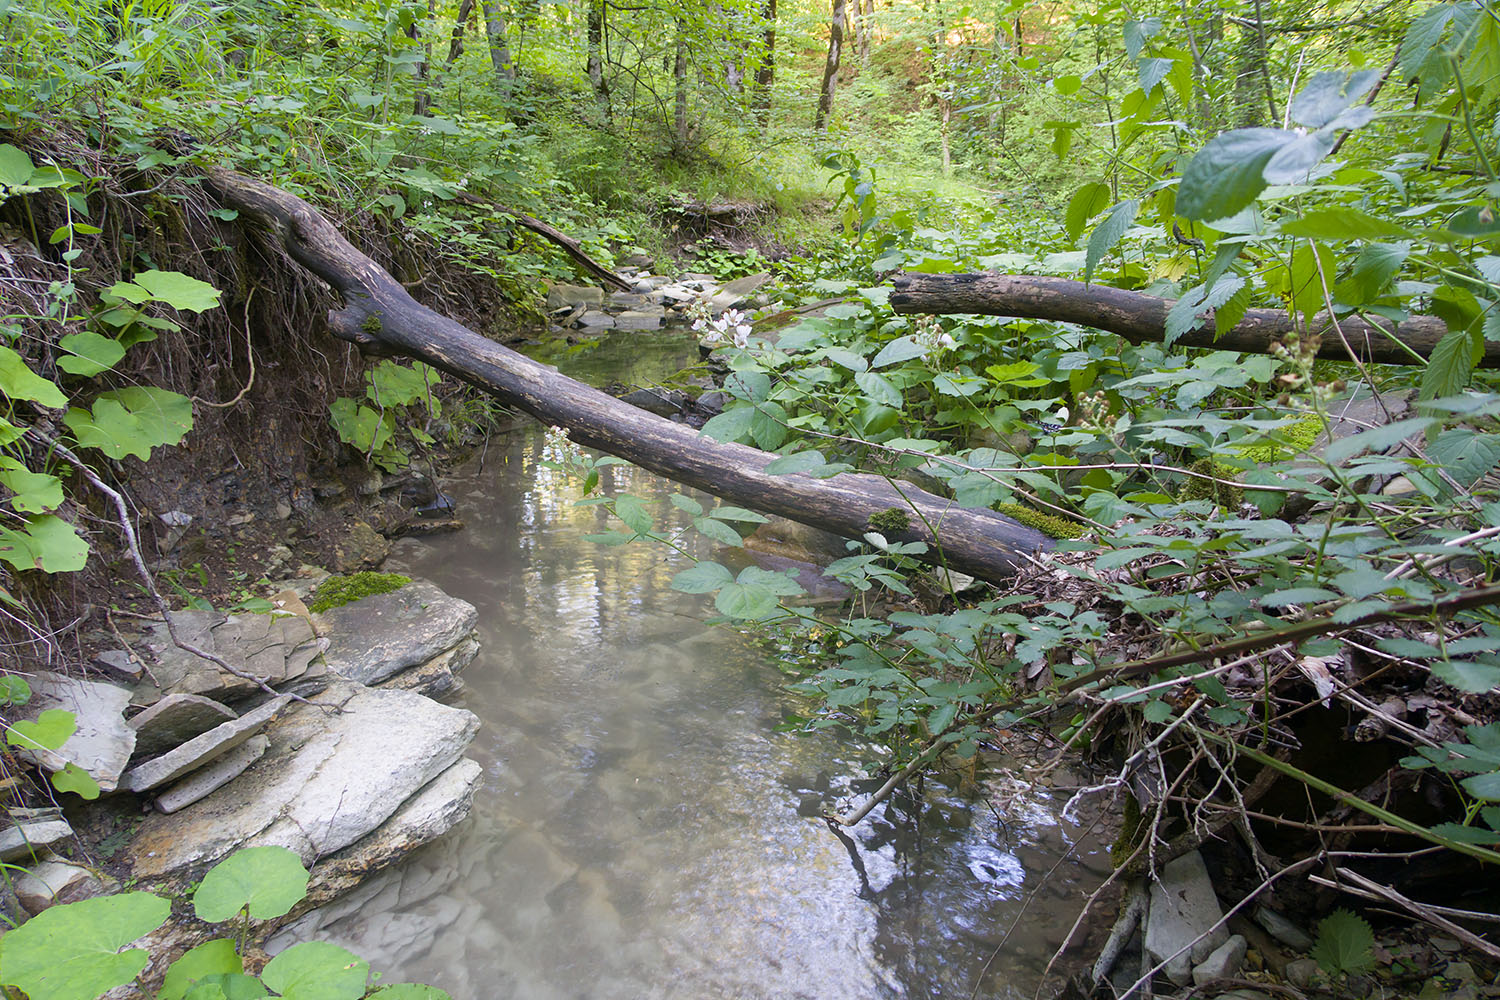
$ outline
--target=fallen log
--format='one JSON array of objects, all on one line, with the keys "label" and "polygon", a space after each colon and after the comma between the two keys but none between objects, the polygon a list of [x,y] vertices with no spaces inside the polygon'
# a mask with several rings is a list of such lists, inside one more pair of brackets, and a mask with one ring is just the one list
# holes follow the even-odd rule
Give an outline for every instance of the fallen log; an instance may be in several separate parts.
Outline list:
[{"label": "fallen log", "polygon": [[484,207],[508,216],[525,228],[543,237],[559,247],[582,268],[606,285],[621,291],[632,291],[634,287],[629,281],[590,258],[577,241],[549,225],[529,215],[496,203],[486,201],[466,192],[460,192],[457,197],[460,202],[478,207]]},{"label": "fallen log", "polygon": [[[1135,344],[1162,341],[1172,301],[1130,291],[1054,277],[997,274],[901,274],[896,277],[889,303],[900,314],[981,314],[1068,322],[1116,334]],[[1321,338],[1318,357],[1348,361],[1352,352],[1360,361],[1408,365],[1422,363],[1449,329],[1437,316],[1416,315],[1397,323],[1381,319],[1367,320],[1354,316],[1340,318],[1336,329],[1325,311],[1316,315],[1309,328]],[[1287,311],[1251,308],[1239,322],[1218,337],[1211,318],[1175,341],[1177,345],[1253,353],[1268,353],[1272,345],[1295,331]],[[1487,342],[1479,367],[1500,368],[1500,343]]]},{"label": "fallen log", "polygon": [[908,515],[908,530],[883,532],[893,540],[925,542],[932,547],[929,560],[992,581],[1008,576],[1027,553],[1050,547],[1049,538],[991,510],[966,508],[905,483],[894,484],[870,474],[846,474],[822,480],[800,474],[776,475],[763,471],[774,455],[743,445],[713,442],[689,427],[655,416],[559,374],[556,370],[518,354],[417,303],[385,270],[346,241],[329,221],[299,197],[242,174],[211,167],[203,181],[221,203],[274,230],[294,260],[327,282],[345,302],[328,317],[334,335],[359,345],[418,358],[547,423],[567,428],[571,439],[622,458],[664,476],[750,508],[775,514],[856,539],[871,530],[870,519],[895,509]]}]

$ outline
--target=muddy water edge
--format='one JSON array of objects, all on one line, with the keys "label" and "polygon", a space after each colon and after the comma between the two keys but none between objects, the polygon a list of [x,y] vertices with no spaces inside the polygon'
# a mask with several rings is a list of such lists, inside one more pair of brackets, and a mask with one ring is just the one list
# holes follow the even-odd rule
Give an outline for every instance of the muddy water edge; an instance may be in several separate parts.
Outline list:
[{"label": "muddy water edge", "polygon": [[[399,543],[388,567],[424,577],[479,607],[483,647],[455,701],[484,720],[471,752],[487,774],[467,822],[345,898],[283,931],[271,947],[312,936],[348,945],[395,981],[428,981],[459,997],[576,998],[743,998],[1030,997],[1087,895],[1109,871],[1107,842],[1061,817],[1065,790],[1031,784],[1013,762],[992,757],[974,774],[936,776],[895,796],[846,835],[836,835],[818,816],[858,798],[875,784],[859,777],[880,759],[877,749],[828,733],[806,736],[776,731],[786,712],[806,710],[764,647],[731,630],[705,625],[713,610],[704,598],[674,593],[668,581],[689,562],[657,546],[604,547],[584,538],[606,527],[603,507],[574,507],[579,485],[542,466],[543,430],[531,425],[493,439],[444,486],[468,525],[461,533]],[[693,358],[696,345],[679,333],[622,337],[558,362],[584,381],[652,383]],[[667,501],[674,485],[636,468],[604,468],[604,489],[645,497],[660,525],[685,517]]]}]

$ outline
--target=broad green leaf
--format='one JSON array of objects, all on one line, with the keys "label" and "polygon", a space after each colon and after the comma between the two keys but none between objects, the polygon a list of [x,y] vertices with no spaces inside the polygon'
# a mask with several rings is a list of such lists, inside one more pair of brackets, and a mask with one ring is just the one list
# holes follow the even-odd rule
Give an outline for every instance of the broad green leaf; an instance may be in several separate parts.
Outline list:
[{"label": "broad green leaf", "polygon": [[1453,233],[1463,238],[1483,239],[1500,235],[1500,220],[1489,205],[1472,207],[1459,212],[1449,220],[1447,228]]},{"label": "broad green leaf", "polygon": [[1357,256],[1349,277],[1334,288],[1336,298],[1349,305],[1363,305],[1383,295],[1409,254],[1411,246],[1409,242],[1388,243],[1372,242],[1363,247]]},{"label": "broad green leaf", "polygon": [[6,744],[25,750],[56,750],[62,747],[77,729],[74,713],[61,709],[49,709],[40,713],[36,720],[23,720],[11,724],[6,733]]},{"label": "broad green leaf", "polygon": [[386,360],[370,371],[367,397],[383,406],[401,406],[427,399],[432,391],[441,381],[439,373],[431,367],[421,363],[409,366]]},{"label": "broad green leaf", "polygon": [[1492,471],[1500,462],[1500,435],[1482,433],[1470,427],[1455,427],[1444,431],[1428,443],[1428,456],[1437,464],[1443,467],[1453,479],[1465,487],[1471,486],[1481,477]]},{"label": "broad green leaf", "polygon": [[1376,218],[1356,209],[1343,207],[1310,211],[1299,218],[1282,223],[1280,229],[1283,235],[1323,240],[1373,240],[1395,236],[1407,236],[1411,233],[1406,227],[1390,221]]},{"label": "broad green leaf", "polygon": [[99,395],[90,411],[74,406],[64,415],[64,422],[73,433],[80,446],[96,448],[111,458],[119,459],[131,454],[145,461],[154,447],[178,444],[192,427],[192,403],[187,397],[154,387],[130,387]]},{"label": "broad green leaf", "polygon": [[1139,58],[1146,41],[1160,31],[1163,23],[1161,18],[1153,16],[1148,18],[1127,20],[1123,26],[1122,32],[1124,44],[1129,58],[1134,60]]},{"label": "broad green leaf", "polygon": [[1230,217],[1251,205],[1266,186],[1264,171],[1273,156],[1297,138],[1295,133],[1278,129],[1252,128],[1232,131],[1211,139],[1193,158],[1184,172],[1177,194],[1176,211],[1184,217],[1193,220],[1211,221]]},{"label": "broad green leaf", "polygon": [[854,382],[866,395],[880,403],[890,406],[899,407],[903,405],[903,396],[884,376],[874,372],[860,371],[855,376]]},{"label": "broad green leaf", "polygon": [[718,519],[729,521],[735,521],[760,524],[768,522],[768,518],[760,513],[736,506],[723,505],[711,511],[710,515]]},{"label": "broad green leaf", "polygon": [[1197,326],[1198,316],[1211,310],[1216,310],[1235,296],[1246,284],[1244,279],[1234,274],[1222,278],[1206,293],[1201,285],[1188,291],[1169,311],[1165,326],[1164,344],[1170,345]]},{"label": "broad green leaf", "polygon": [[727,443],[739,441],[749,434],[756,411],[752,404],[734,406],[708,420],[700,432],[702,436]]},{"label": "broad green leaf", "polygon": [[12,144],[0,144],[0,188],[14,188],[27,184],[35,170],[33,162],[25,152]]},{"label": "broad green leaf", "polygon": [[1500,685],[1500,666],[1459,660],[1433,662],[1430,667],[1432,675],[1452,686],[1467,693],[1488,693]]},{"label": "broad green leaf", "polygon": [[773,593],[779,596],[795,596],[805,592],[794,578],[786,573],[770,571],[757,566],[749,566],[740,572],[736,582],[765,586]]},{"label": "broad green leaf", "polygon": [[1082,233],[1088,221],[1108,207],[1111,193],[1108,185],[1101,181],[1091,181],[1078,188],[1070,198],[1065,215],[1065,229],[1071,242],[1075,242]]},{"label": "broad green leaf", "polygon": [[1374,966],[1373,947],[1375,943],[1374,935],[1368,923],[1348,910],[1336,910],[1319,923],[1316,943],[1310,954],[1329,976],[1361,972]]},{"label": "broad green leaf", "polygon": [[1318,73],[1293,100],[1290,107],[1290,118],[1298,124],[1315,129],[1336,124],[1345,110],[1350,108],[1380,81],[1380,70],[1365,70],[1350,74],[1328,71]]},{"label": "broad green leaf", "polygon": [[1133,223],[1139,208],[1139,202],[1133,198],[1117,204],[1091,234],[1087,246],[1085,268],[1085,283],[1089,282],[1097,265],[1112,248],[1117,244]]},{"label": "broad green leaf", "polygon": [[73,762],[67,762],[63,769],[51,774],[50,780],[56,790],[65,793],[74,793],[86,800],[94,800],[100,796],[102,789],[91,775]]},{"label": "broad green leaf", "polygon": [[70,354],[58,358],[58,367],[71,374],[88,377],[111,368],[125,355],[125,347],[118,341],[90,331],[65,335],[58,341],[58,346]]},{"label": "broad green leaf", "polygon": [[1476,798],[1491,801],[1500,801],[1500,771],[1496,771],[1472,776],[1461,780],[1460,784],[1472,795]]},{"label": "broad green leaf", "polygon": [[728,583],[733,582],[733,575],[724,567],[716,562],[700,561],[697,565],[676,574],[671,581],[672,588],[681,592],[693,594],[713,593]]},{"label": "broad green leaf", "polygon": [[149,956],[143,948],[120,952],[121,948],[163,924],[171,912],[168,900],[145,892],[127,892],[48,908],[0,938],[0,982],[22,988],[32,1000],[91,1000],[110,989],[130,982],[146,966]]},{"label": "broad green leaf", "polygon": [[211,975],[224,975],[243,972],[243,965],[235,949],[235,942],[227,938],[217,938],[195,947],[176,960],[167,971],[156,1000],[183,1000],[193,982]]},{"label": "broad green leaf", "polygon": [[[217,306],[221,293],[211,285],[176,271],[148,270],[135,275],[133,282],[121,282],[112,287],[108,292],[135,302],[155,301],[164,303],[178,310],[202,312]],[[127,285],[134,285],[127,295],[118,290]],[[140,293],[136,289],[145,292],[144,298],[137,297]]]},{"label": "broad green leaf", "polygon": [[71,524],[54,514],[41,514],[30,517],[17,528],[0,526],[0,560],[18,569],[40,569],[49,573],[72,572],[84,568],[90,550],[88,543],[81,538]]},{"label": "broad green leaf", "polygon": [[13,493],[8,502],[13,510],[24,513],[42,513],[56,508],[64,502],[61,481],[58,477],[45,473],[32,472],[16,459],[0,455],[0,484]]},{"label": "broad green leaf", "polygon": [[701,504],[694,500],[681,494],[675,494],[670,495],[669,499],[673,506],[690,514],[696,516],[703,514],[703,508]]},{"label": "broad green leaf", "polygon": [[271,960],[262,972],[261,979],[267,986],[287,1000],[359,1000],[366,992],[369,970],[369,964],[347,950],[327,942],[309,941],[294,945]]},{"label": "broad green leaf", "polygon": [[194,910],[199,919],[212,923],[231,919],[247,906],[250,919],[261,920],[284,915],[306,896],[309,876],[297,853],[282,847],[267,846],[240,849],[207,872],[193,899]]},{"label": "broad green leaf", "polygon": [[736,547],[743,547],[743,539],[737,531],[725,522],[709,517],[696,517],[694,521],[695,528],[704,535],[727,546]]},{"label": "broad green leaf", "polygon": [[1462,329],[1449,331],[1434,347],[1423,374],[1419,398],[1425,400],[1458,394],[1466,387],[1482,352],[1482,336]]},{"label": "broad green leaf", "polygon": [[382,448],[393,437],[394,429],[391,422],[386,420],[381,413],[348,397],[339,397],[330,404],[330,422],[341,440],[358,451],[368,453]]},{"label": "broad green leaf", "polygon": [[779,609],[779,602],[770,588],[760,584],[747,584],[736,582],[728,582],[720,589],[715,600],[715,608],[723,614],[736,619],[753,620],[769,617]]},{"label": "broad green leaf", "polygon": [[25,679],[17,675],[0,675],[0,705],[24,705],[30,700],[32,692],[29,684]]},{"label": "broad green leaf", "polygon": [[1457,5],[1449,3],[1438,3],[1426,9],[1412,21],[1401,46],[1400,63],[1402,78],[1408,80],[1417,75],[1439,41],[1457,11]]},{"label": "broad green leaf", "polygon": [[767,464],[764,470],[769,475],[785,475],[801,473],[820,467],[826,464],[824,457],[817,450],[807,450],[780,457]]},{"label": "broad green leaf", "polygon": [[870,368],[876,369],[922,356],[926,353],[926,349],[917,343],[914,337],[907,335],[897,338],[884,346],[870,362]]},{"label": "broad green leaf", "polygon": [[1137,65],[1139,87],[1144,93],[1149,94],[1168,74],[1173,68],[1175,60],[1168,58],[1154,57],[1140,60]]},{"label": "broad green leaf", "polygon": [[1335,136],[1326,129],[1304,135],[1290,134],[1294,137],[1273,153],[1263,169],[1263,178],[1269,185],[1285,185],[1306,183],[1313,168],[1327,156],[1336,141]]},{"label": "broad green leaf", "polygon": [[67,398],[55,383],[34,373],[19,354],[8,347],[0,346],[0,392],[14,400],[31,400],[51,409],[59,409],[67,406]]}]

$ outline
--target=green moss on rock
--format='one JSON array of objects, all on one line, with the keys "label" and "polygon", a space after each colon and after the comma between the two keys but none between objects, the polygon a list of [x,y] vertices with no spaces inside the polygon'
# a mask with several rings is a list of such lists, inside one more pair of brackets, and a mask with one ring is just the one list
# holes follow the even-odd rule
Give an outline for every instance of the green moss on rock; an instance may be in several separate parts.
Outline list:
[{"label": "green moss on rock", "polygon": [[871,515],[868,522],[869,530],[889,535],[910,530],[910,520],[906,511],[899,508],[890,508]]},{"label": "green moss on rock", "polygon": [[1282,442],[1266,441],[1240,447],[1240,455],[1257,464],[1268,464],[1284,461],[1305,453],[1314,445],[1323,430],[1323,424],[1316,415],[1310,414],[1302,419],[1275,432]]},{"label": "green moss on rock", "polygon": [[1201,477],[1211,476],[1218,480],[1233,480],[1238,474],[1238,470],[1206,458],[1194,463],[1189,469],[1198,475],[1187,478],[1179,490],[1178,499],[1183,502],[1210,500],[1226,510],[1235,510],[1244,500],[1244,491],[1241,487]]},{"label": "green moss on rock", "polygon": [[393,573],[360,572],[351,575],[330,577],[318,586],[308,607],[311,612],[319,613],[348,604],[366,597],[394,592],[412,581],[410,577]]},{"label": "green moss on rock", "polygon": [[1017,503],[1001,503],[994,506],[996,511],[1024,525],[1056,539],[1068,539],[1081,537],[1088,529],[1082,524],[1063,517],[1045,514]]}]

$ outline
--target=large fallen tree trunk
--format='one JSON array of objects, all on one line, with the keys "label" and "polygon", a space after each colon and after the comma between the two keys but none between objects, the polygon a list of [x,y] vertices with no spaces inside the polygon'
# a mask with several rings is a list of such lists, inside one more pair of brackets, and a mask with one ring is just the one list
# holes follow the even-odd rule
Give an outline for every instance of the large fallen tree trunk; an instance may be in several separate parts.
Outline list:
[{"label": "large fallen tree trunk", "polygon": [[346,303],[328,317],[334,334],[355,343],[421,359],[550,424],[565,427],[572,439],[733,502],[857,539],[870,529],[871,518],[894,509],[909,514],[907,532],[884,531],[888,537],[929,543],[931,560],[988,580],[1007,577],[1024,554],[1050,546],[1047,537],[993,511],[965,508],[904,483],[894,485],[875,475],[849,474],[821,480],[799,474],[769,475],[763,469],[775,456],[746,446],[713,442],[691,428],[648,413],[580,383],[485,338],[417,303],[387,272],[347,242],[332,224],[300,198],[247,176],[211,168],[204,182],[224,205],[274,228],[295,260],[330,284]]},{"label": "large fallen tree trunk", "polygon": [[[978,274],[898,274],[889,302],[895,312],[905,314],[980,314],[1069,322],[1112,333],[1138,344],[1163,340],[1167,315],[1175,302],[1143,294],[1061,278],[986,273]],[[1421,364],[1448,330],[1441,318],[1417,315],[1397,323],[1384,320],[1367,321],[1354,316],[1340,318],[1336,329],[1325,311],[1314,317],[1310,330],[1321,337],[1318,357],[1348,361],[1351,351],[1362,361],[1395,364]],[[1295,330],[1288,313],[1279,309],[1250,309],[1240,321],[1217,338],[1211,318],[1175,341],[1177,345],[1263,354]],[[1500,343],[1486,342],[1481,367],[1500,368]]]}]

